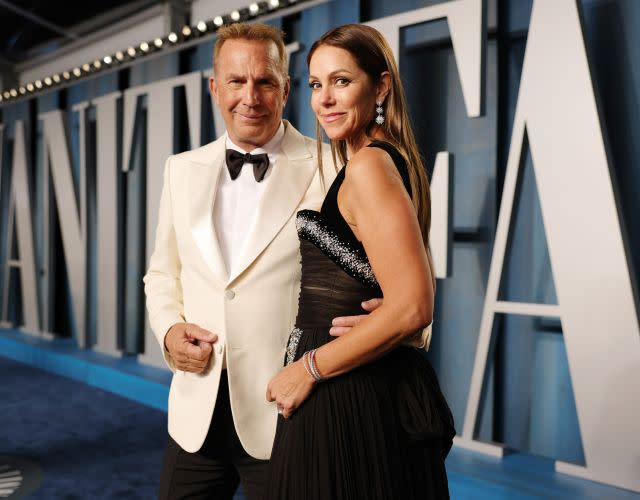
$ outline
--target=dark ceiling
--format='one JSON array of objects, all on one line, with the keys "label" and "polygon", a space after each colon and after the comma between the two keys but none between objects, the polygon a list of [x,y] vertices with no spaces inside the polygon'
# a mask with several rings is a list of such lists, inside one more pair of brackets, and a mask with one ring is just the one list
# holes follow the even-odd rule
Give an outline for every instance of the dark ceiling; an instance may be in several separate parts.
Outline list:
[{"label": "dark ceiling", "polygon": [[124,0],[74,1],[70,2],[50,0],[0,0],[0,61],[12,65],[50,51],[69,42],[73,41],[99,28],[125,18],[126,16],[160,2],[156,0],[140,0],[128,1]]}]

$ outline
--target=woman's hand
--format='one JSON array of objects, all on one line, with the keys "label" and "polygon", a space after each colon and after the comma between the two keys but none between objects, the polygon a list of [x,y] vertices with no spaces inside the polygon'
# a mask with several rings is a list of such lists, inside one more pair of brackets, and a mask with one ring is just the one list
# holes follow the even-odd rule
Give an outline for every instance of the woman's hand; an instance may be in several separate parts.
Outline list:
[{"label": "woman's hand", "polygon": [[282,369],[268,384],[266,397],[268,401],[276,401],[278,412],[282,414],[285,418],[289,418],[306,399],[312,391],[315,384],[315,380],[306,370],[301,359]]}]

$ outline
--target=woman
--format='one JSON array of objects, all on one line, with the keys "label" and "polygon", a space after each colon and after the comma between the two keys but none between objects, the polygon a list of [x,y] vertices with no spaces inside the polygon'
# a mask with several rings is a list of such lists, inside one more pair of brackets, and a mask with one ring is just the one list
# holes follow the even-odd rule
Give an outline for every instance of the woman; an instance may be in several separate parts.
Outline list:
[{"label": "woman", "polygon": [[[302,259],[302,282],[296,326],[290,337],[285,368],[268,384],[267,399],[276,401],[280,414],[271,461],[269,499],[285,500],[449,498],[444,459],[455,435],[452,416],[423,350],[409,346],[413,335],[432,322],[435,282],[428,244],[430,205],[428,182],[409,122],[400,77],[389,46],[378,31],[363,25],[345,25],[329,31],[312,46],[308,56],[311,106],[330,141],[334,158],[345,164],[330,187],[320,212],[304,210],[296,214]],[[358,313],[362,299],[383,295],[383,304],[349,332],[336,338],[330,337],[331,318]]]}]

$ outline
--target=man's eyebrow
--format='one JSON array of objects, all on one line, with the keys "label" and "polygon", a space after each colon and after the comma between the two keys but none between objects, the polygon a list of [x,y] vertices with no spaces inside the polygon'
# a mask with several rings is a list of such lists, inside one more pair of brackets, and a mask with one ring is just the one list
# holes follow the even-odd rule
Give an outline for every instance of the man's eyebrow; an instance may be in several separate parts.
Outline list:
[{"label": "man's eyebrow", "polygon": [[278,75],[276,73],[268,72],[270,73],[266,73],[259,75],[256,76],[256,80],[267,80],[278,79]]},{"label": "man's eyebrow", "polygon": [[[273,74],[269,73],[264,74],[255,76],[254,81],[266,81],[277,80],[277,76]],[[225,76],[225,80],[239,80],[243,81],[247,80],[247,76],[243,75],[231,73]]]}]

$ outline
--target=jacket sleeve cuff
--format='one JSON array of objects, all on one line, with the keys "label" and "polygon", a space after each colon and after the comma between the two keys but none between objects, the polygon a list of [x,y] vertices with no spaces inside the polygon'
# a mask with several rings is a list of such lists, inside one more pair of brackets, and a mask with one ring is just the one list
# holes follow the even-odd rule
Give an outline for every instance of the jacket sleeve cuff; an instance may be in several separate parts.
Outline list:
[{"label": "jacket sleeve cuff", "polygon": [[165,362],[171,371],[175,373],[176,369],[175,365],[168,351],[166,350],[164,341],[167,333],[171,327],[177,323],[182,323],[186,321],[181,315],[174,312],[170,312],[162,312],[158,314],[152,319],[150,319],[150,325],[159,343],[159,346],[163,354]]}]

